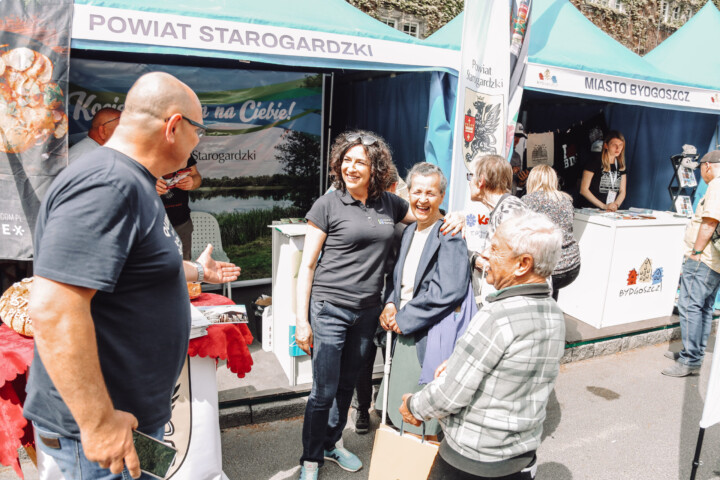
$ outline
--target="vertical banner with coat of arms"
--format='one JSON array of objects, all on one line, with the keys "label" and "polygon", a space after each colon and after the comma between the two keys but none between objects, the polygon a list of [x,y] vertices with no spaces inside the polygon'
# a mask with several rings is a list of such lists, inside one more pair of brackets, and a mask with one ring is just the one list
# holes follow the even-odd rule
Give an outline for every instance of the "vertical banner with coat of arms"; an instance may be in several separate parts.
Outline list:
[{"label": "vertical banner with coat of arms", "polygon": [[67,165],[67,129],[66,101],[73,0],[2,0],[0,12],[0,260],[30,260],[33,255],[32,238],[40,203],[53,178]]},{"label": "vertical banner with coat of arms", "polygon": [[471,171],[469,166],[475,159],[488,154],[506,155],[506,135],[510,72],[510,65],[508,21],[510,17],[510,3],[506,1],[476,0],[466,0],[461,51],[461,65],[457,91],[456,118],[450,198],[450,210],[467,210],[470,204],[466,173]]}]

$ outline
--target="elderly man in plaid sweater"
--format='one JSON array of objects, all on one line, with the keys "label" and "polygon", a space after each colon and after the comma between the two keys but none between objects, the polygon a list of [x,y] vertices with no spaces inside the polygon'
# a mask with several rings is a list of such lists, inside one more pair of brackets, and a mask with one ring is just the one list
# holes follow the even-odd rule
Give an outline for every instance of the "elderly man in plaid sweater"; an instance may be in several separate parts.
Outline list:
[{"label": "elderly man in plaid sweater", "polygon": [[535,453],[541,442],[542,425],[546,415],[546,405],[559,371],[559,361],[564,352],[565,328],[563,313],[552,298],[547,279],[560,257],[562,234],[545,215],[519,211],[500,225],[489,247],[482,255],[489,264],[487,279],[497,290],[472,320],[447,362],[439,367],[434,381],[414,395],[405,395],[400,409],[406,422],[417,425],[423,420],[438,418],[445,434],[429,478],[460,480],[466,479],[523,480],[535,478],[536,466]]}]

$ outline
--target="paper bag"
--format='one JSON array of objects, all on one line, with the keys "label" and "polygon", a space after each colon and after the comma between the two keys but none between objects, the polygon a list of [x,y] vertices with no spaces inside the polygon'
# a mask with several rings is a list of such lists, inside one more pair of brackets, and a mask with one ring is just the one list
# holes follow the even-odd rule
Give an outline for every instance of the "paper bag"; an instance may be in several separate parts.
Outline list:
[{"label": "paper bag", "polygon": [[554,136],[553,132],[545,132],[547,133],[533,134],[529,134],[527,140],[527,152],[526,159],[528,168],[532,168],[539,165],[547,165],[552,167],[554,163]]},{"label": "paper bag", "polygon": [[419,438],[407,434],[403,434],[385,425],[381,425],[376,432],[369,471],[369,480],[425,480],[428,476],[438,451],[438,445],[433,442],[424,442]]}]

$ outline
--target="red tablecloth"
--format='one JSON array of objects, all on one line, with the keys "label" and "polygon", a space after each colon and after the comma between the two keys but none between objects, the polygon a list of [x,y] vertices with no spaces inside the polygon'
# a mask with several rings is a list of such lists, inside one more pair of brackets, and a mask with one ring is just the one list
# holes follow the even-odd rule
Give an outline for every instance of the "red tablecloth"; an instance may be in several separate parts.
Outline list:
[{"label": "red tablecloth", "polygon": [[[221,324],[208,327],[206,336],[196,338],[191,340],[188,350],[190,356],[210,357],[220,359],[227,360],[227,367],[241,379],[252,369],[253,361],[247,345],[253,342],[253,336],[246,324]],[[234,305],[233,301],[224,296],[208,293],[203,293],[191,302],[194,306]]]},{"label": "red tablecloth", "polygon": [[12,466],[18,475],[23,478],[16,450],[22,446],[32,445],[33,441],[32,427],[22,415],[22,406],[25,396],[26,372],[32,360],[34,344],[33,339],[17,334],[0,321],[0,464]]},{"label": "red tablecloth", "polygon": [[[13,467],[17,474],[23,478],[16,450],[22,446],[30,446],[34,444],[31,426],[22,415],[22,406],[25,398],[26,372],[33,359],[34,339],[17,334],[0,321],[0,464]],[[228,368],[241,379],[251,370],[253,362],[247,345],[253,342],[253,338],[246,324],[224,324],[209,326],[208,335],[191,340],[187,351],[190,356],[209,357],[226,360]],[[227,305],[235,304],[229,298],[216,294],[204,293],[191,302],[196,306]]]}]

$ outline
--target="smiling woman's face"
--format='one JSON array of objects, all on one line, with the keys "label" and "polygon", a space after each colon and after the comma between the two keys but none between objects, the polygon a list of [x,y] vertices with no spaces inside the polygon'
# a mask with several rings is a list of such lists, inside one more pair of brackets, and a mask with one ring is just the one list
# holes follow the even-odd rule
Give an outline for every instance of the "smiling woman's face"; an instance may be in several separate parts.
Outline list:
[{"label": "smiling woman's face", "polygon": [[426,176],[416,174],[411,178],[412,183],[409,187],[409,201],[412,212],[421,228],[428,226],[436,221],[441,215],[439,209],[444,197],[440,190],[440,179],[437,174],[433,174]]},{"label": "smiling woman's face", "polygon": [[359,144],[349,149],[345,154],[343,158],[341,169],[343,179],[347,188],[351,190],[358,189],[362,189],[367,190],[370,182],[371,163],[368,158],[364,147]]}]

